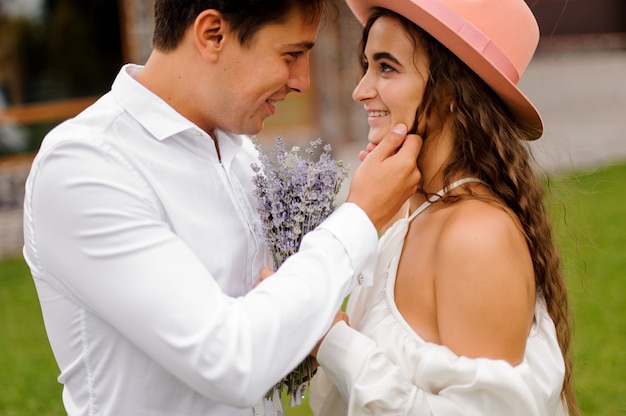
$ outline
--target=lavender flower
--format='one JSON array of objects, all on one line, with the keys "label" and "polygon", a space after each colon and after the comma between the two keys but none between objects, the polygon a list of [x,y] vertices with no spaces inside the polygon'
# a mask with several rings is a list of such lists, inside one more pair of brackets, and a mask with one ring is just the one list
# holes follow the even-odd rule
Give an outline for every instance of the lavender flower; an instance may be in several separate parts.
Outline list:
[{"label": "lavender flower", "polygon": [[[305,150],[306,158],[300,157],[300,148],[294,147],[289,151],[286,150],[284,140],[278,136],[276,140],[276,149],[268,155],[256,144],[261,165],[253,164],[255,191],[265,239],[273,259],[273,266],[276,270],[289,256],[297,252],[304,235],[315,228],[332,213],[335,207],[335,199],[343,182],[347,176],[348,170],[341,161],[335,161],[330,156],[331,146],[326,143],[318,160],[313,160],[315,149],[322,144],[321,138],[310,142],[310,147]],[[303,385],[307,386],[314,372],[313,359],[309,356],[289,374],[269,391],[266,397],[271,398],[276,390],[280,391],[284,386],[293,401],[298,403]]]}]

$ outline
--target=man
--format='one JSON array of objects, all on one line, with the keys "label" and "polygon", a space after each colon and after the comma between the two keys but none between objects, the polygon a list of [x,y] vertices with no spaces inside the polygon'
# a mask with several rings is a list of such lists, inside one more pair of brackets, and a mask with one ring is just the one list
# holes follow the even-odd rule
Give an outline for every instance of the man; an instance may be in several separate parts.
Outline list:
[{"label": "man", "polygon": [[325,223],[305,237],[300,251],[271,277],[252,290],[266,257],[252,190],[250,163],[257,161],[254,149],[246,134],[256,134],[287,93],[305,91],[309,86],[308,52],[314,44],[324,1],[204,1],[156,0],[154,50],[145,67],[127,65],[119,72],[111,91],[79,116],[55,128],[45,139],[28,178],[25,206],[25,256],[34,277],[50,342],[61,371],[64,404],[69,415],[251,415],[253,407],[273,384],[298,364],[323,336],[345,296],[358,283],[370,281],[379,230],[416,188],[420,176],[415,167],[419,144],[415,137],[404,140],[406,128],[386,138],[365,160],[355,174],[348,199]]}]

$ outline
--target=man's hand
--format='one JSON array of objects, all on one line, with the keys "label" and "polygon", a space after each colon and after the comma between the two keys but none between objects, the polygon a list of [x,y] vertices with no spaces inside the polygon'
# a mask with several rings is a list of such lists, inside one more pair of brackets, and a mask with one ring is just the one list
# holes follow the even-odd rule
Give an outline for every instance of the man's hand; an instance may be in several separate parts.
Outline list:
[{"label": "man's hand", "polygon": [[417,166],[417,158],[423,141],[416,135],[406,135],[408,127],[399,123],[376,147],[368,146],[368,152],[361,152],[362,163],[356,171],[352,181],[347,201],[357,204],[368,216],[377,230],[381,230],[393,217],[407,200],[411,196],[416,192],[421,176]]},{"label": "man's hand", "polygon": [[376,145],[372,143],[368,143],[365,151],[360,151],[359,154],[359,159],[362,163],[364,161],[368,154],[372,152],[376,147],[378,145]]},{"label": "man's hand", "polygon": [[261,282],[269,277],[275,273],[275,271],[267,267],[262,267],[259,274],[259,279],[255,282],[253,287],[256,288]]}]

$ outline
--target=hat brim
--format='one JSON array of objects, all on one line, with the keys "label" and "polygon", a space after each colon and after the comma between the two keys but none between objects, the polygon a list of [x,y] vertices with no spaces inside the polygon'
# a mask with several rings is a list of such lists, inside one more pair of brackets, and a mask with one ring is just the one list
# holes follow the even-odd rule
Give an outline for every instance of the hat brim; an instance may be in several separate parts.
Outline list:
[{"label": "hat brim", "polygon": [[438,1],[424,0],[345,0],[360,23],[364,26],[374,7],[379,7],[391,10],[407,18],[423,29],[445,46],[488,84],[503,101],[518,122],[532,128],[534,135],[528,139],[534,140],[540,138],[543,132],[543,121],[538,111],[532,103],[518,87],[515,83],[520,76],[500,51],[486,36],[470,23],[464,20]]}]

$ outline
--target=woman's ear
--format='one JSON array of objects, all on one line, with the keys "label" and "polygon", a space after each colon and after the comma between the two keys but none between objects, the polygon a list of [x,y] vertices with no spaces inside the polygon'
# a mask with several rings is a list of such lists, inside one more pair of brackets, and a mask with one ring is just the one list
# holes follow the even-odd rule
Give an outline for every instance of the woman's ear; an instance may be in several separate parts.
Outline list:
[{"label": "woman's ear", "polygon": [[231,34],[228,30],[228,26],[222,15],[219,11],[212,9],[205,10],[196,17],[193,27],[193,34],[195,42],[202,56],[206,59],[214,62],[218,59],[224,44],[225,36]]}]

